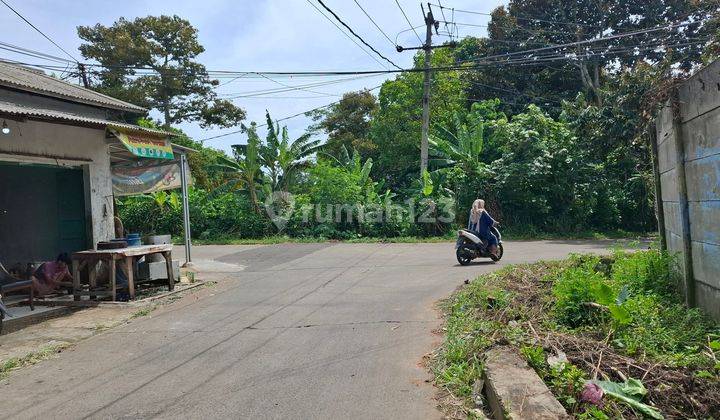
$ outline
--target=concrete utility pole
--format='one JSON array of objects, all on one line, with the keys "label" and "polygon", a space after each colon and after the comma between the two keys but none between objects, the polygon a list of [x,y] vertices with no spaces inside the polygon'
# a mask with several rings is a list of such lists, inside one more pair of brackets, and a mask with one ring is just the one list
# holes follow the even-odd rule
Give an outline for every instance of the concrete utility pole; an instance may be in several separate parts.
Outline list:
[{"label": "concrete utility pole", "polygon": [[428,11],[426,14],[423,6],[421,5],[426,26],[426,37],[424,45],[417,47],[403,47],[398,45],[396,48],[398,52],[402,52],[406,50],[418,50],[422,49],[425,53],[424,58],[424,77],[422,105],[423,109],[422,118],[423,118],[422,133],[420,149],[420,176],[428,169],[428,151],[429,145],[428,141],[429,131],[430,107],[430,93],[432,72],[431,65],[432,50],[436,48],[455,47],[457,43],[451,42],[446,44],[434,46],[432,44],[432,30],[438,31],[440,22],[435,20],[432,11],[430,2],[428,5]]},{"label": "concrete utility pole", "polygon": [[422,102],[423,110],[422,118],[423,118],[422,126],[421,149],[420,175],[427,171],[428,163],[428,151],[429,145],[428,141],[429,129],[429,113],[431,74],[432,38],[432,30],[436,23],[433,16],[430,4],[428,2],[428,11],[425,16],[426,30],[426,39],[423,47],[424,53],[424,73],[423,96]]}]

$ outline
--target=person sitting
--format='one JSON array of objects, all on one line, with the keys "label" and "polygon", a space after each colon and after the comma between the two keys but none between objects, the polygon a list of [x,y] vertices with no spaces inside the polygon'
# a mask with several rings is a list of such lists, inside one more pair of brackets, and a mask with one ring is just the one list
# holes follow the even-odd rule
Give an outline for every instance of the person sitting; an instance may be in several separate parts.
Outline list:
[{"label": "person sitting", "polygon": [[496,225],[497,223],[489,214],[485,208],[485,201],[481,199],[476,199],[473,203],[469,218],[468,226],[468,230],[477,233],[480,238],[486,240],[488,244],[488,250],[490,254],[497,256],[498,248],[498,238],[491,232],[490,228]]},{"label": "person sitting", "polygon": [[54,292],[58,290],[62,287],[66,287],[71,288],[73,279],[69,271],[68,266],[72,263],[67,253],[62,253],[56,257],[55,261],[46,262],[40,265],[35,271],[32,276],[32,286],[37,296],[43,296]]}]

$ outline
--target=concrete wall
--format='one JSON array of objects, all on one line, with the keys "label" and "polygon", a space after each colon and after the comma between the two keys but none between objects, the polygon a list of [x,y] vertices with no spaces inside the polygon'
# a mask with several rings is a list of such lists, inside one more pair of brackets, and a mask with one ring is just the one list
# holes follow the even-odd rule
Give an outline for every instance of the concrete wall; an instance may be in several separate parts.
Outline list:
[{"label": "concrete wall", "polygon": [[665,105],[657,119],[658,162],[665,221],[665,228],[668,250],[680,255],[678,271],[684,276],[683,292],[694,289],[690,300],[720,321],[720,61],[716,61],[692,77],[678,88],[676,98]]},{"label": "concrete wall", "polygon": [[[93,244],[113,237],[113,208],[109,150],[106,142],[104,129],[80,127],[55,123],[29,120],[21,121],[5,119],[12,132],[8,135],[0,134],[0,161],[33,163],[68,167],[81,168],[85,171],[86,201],[89,233]],[[0,240],[17,240],[20,238],[6,238],[0,231]]]}]

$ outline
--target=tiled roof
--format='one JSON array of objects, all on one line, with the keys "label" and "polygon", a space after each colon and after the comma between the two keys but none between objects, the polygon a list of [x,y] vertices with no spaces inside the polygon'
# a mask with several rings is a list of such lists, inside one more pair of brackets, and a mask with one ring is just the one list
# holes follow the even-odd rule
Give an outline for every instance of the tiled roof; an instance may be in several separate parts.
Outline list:
[{"label": "tiled roof", "polygon": [[0,60],[0,85],[38,94],[101,107],[120,110],[135,113],[145,113],[145,109],[136,105],[116,99],[106,95],[58,79],[47,75],[40,71],[32,69],[16,64]]},{"label": "tiled roof", "polygon": [[100,118],[89,117],[68,112],[49,109],[38,107],[22,105],[3,101],[0,101],[0,113],[22,116],[46,120],[55,120],[107,127],[117,127],[121,128],[166,136],[173,136],[174,134],[160,130],[152,129],[139,126],[132,124],[113,121]]}]

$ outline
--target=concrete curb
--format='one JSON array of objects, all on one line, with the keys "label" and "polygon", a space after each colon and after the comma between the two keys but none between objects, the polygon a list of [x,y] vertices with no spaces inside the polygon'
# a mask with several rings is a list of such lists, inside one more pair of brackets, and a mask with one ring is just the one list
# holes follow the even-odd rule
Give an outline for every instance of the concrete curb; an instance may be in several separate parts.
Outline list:
[{"label": "concrete curb", "polygon": [[485,370],[483,375],[485,394],[492,413],[492,417],[499,420],[506,419],[569,419],[570,417],[539,376],[511,346],[503,346],[494,348],[485,353],[486,361]]}]

